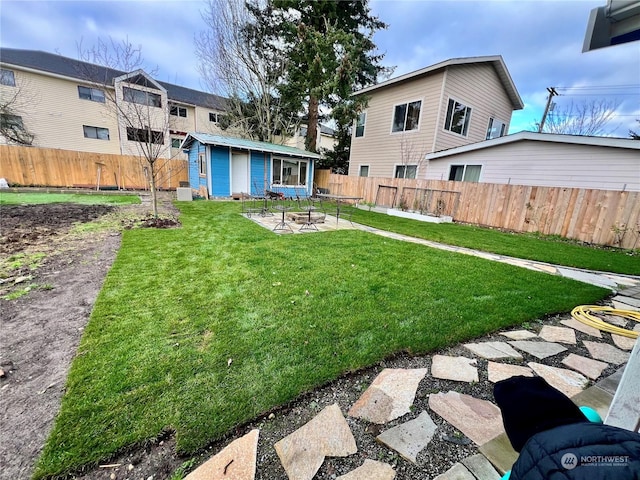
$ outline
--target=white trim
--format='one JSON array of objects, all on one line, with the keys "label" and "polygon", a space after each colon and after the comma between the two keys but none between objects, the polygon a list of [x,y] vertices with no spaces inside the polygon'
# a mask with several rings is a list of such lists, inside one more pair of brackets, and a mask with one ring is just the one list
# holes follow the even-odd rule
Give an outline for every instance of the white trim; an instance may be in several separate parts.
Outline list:
[{"label": "white trim", "polygon": [[394,163],[393,171],[391,177],[392,178],[407,178],[406,176],[404,177],[396,177],[395,174],[398,166],[402,166],[405,167],[405,176],[406,174],[406,167],[411,166],[415,166],[416,168],[416,176],[412,179],[418,179],[419,177],[420,166],[418,163],[414,164],[410,163],[409,164],[401,163]]},{"label": "white trim", "polygon": [[369,164],[359,164],[358,167],[358,177],[361,177],[360,172],[361,174],[361,169],[362,167],[366,167],[369,169],[367,172],[367,176],[361,178],[368,178],[369,176],[369,174],[371,165]]},{"label": "white trim", "polygon": [[[353,138],[365,138],[366,134],[366,127],[368,114],[367,116],[367,110],[363,110],[356,118],[354,122],[355,122],[354,127],[354,131],[353,129],[354,134]],[[363,135],[357,137],[358,119],[360,115],[364,115],[365,119],[363,127]]]},{"label": "white trim", "polygon": [[[280,160],[280,162],[287,161],[293,162],[293,161],[306,163],[307,165],[305,181],[309,182],[312,167],[312,163],[310,159],[290,157],[282,157],[277,155],[271,154],[271,178],[269,179],[269,183],[271,187],[282,188],[303,188],[308,189],[310,183],[304,184],[300,184],[292,185],[280,183],[281,184],[273,184],[273,171],[274,173],[273,162],[275,159]],[[282,162],[281,164],[281,171],[280,169],[281,183],[282,181]],[[313,179],[311,176],[311,183],[313,183]]]},{"label": "white trim", "polygon": [[[420,131],[421,120],[422,118],[424,98],[416,99],[405,101],[393,105],[392,110],[392,115],[390,129],[390,135],[394,135]],[[418,128],[413,129],[409,130],[404,129],[399,131],[393,131],[395,116],[395,110],[397,106],[403,105],[407,105],[407,110],[405,114],[404,127],[406,127],[406,122],[408,115],[408,105],[411,103],[419,102],[421,103],[418,121]]]},{"label": "white trim", "polygon": [[511,143],[521,141],[535,141],[567,144],[590,145],[594,146],[640,150],[640,141],[622,138],[600,137],[594,137],[567,135],[523,131],[516,133],[493,139],[470,144],[438,152],[428,154],[425,156],[426,160],[432,160],[449,156]]},{"label": "white trim", "polygon": [[[447,112],[448,114],[449,102],[451,100],[462,105],[469,110],[467,126],[468,127],[466,133],[458,133],[448,129],[444,125],[440,128],[445,132],[455,135],[459,137],[467,138],[469,136],[469,132],[471,128],[471,121],[472,113],[475,108],[465,101],[459,100],[459,99],[448,94],[447,99]],[[447,114],[445,114],[445,122],[447,117]],[[485,137],[486,135],[486,129],[485,131]],[[452,116],[453,118],[453,111]]]},{"label": "white trim", "polygon": [[492,138],[492,139],[499,138],[508,134],[508,127],[507,123],[495,116],[489,116],[489,119],[487,123],[487,127],[485,131],[485,140],[487,140],[486,137],[489,130],[489,123],[491,122],[492,124],[496,121],[501,123],[504,127],[504,135],[500,135],[497,137]]},{"label": "white trim", "polygon": [[449,59],[444,61],[400,76],[362,89],[351,94],[355,96],[402,82],[410,80],[417,77],[433,73],[451,66],[484,63],[492,63],[497,72],[500,80],[510,99],[515,110],[520,110],[524,108],[524,104],[507,69],[503,59],[499,54],[494,56],[482,56],[458,58]]},{"label": "white trim", "polygon": [[[139,75],[143,76],[149,80],[156,88],[166,94],[167,92],[166,88],[165,88],[149,75],[142,69],[138,69],[134,71],[114,78],[114,86],[118,83],[124,82],[128,79]],[[150,89],[152,88],[144,85],[132,84],[140,87]]]},{"label": "white trim", "polygon": [[[476,163],[456,162],[452,162],[448,164],[448,172],[447,179],[449,179],[451,175],[451,166],[463,166],[463,174],[461,182],[474,183],[481,183],[485,165],[483,162]],[[463,179],[466,173],[467,166],[480,166],[481,168],[479,177],[477,182],[470,182]],[[447,180],[450,181],[456,181],[454,180]]]},{"label": "white trim", "polygon": [[207,163],[207,172],[206,181],[208,193],[209,196],[213,196],[212,179],[212,156],[211,147],[207,145],[202,144],[205,148],[205,159]]}]

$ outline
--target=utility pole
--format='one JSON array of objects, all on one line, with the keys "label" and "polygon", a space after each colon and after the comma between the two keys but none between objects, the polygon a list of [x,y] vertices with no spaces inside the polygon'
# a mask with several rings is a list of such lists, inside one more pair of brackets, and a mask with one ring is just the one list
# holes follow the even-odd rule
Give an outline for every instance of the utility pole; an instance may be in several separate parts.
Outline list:
[{"label": "utility pole", "polygon": [[549,95],[547,99],[547,103],[543,114],[542,119],[539,125],[538,133],[542,132],[551,103],[553,97],[558,95],[558,94],[555,89],[555,87],[548,87],[547,90],[549,93]]}]

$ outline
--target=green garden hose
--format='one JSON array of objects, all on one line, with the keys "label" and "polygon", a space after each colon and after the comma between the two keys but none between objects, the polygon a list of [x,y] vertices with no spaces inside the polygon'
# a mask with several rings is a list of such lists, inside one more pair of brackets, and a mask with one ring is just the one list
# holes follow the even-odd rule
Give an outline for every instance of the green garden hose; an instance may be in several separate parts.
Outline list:
[{"label": "green garden hose", "polygon": [[606,307],[589,305],[583,305],[574,308],[571,313],[572,317],[584,324],[603,331],[631,338],[639,338],[640,332],[612,325],[593,315],[594,312],[598,312],[615,315],[640,322],[640,313],[632,311],[616,309],[610,307]]}]

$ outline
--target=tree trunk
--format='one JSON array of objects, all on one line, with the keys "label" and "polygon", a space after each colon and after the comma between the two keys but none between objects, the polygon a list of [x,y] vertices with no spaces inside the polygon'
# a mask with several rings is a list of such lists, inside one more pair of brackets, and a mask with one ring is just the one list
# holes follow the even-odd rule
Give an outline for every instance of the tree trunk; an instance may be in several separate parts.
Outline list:
[{"label": "tree trunk", "polygon": [[150,170],[150,189],[152,205],[154,218],[158,218],[157,196],[156,185],[156,174],[155,167],[152,163]]},{"label": "tree trunk", "polygon": [[318,152],[316,147],[317,143],[318,119],[318,99],[314,95],[310,95],[307,128],[307,133],[305,141],[305,150],[313,152]]}]

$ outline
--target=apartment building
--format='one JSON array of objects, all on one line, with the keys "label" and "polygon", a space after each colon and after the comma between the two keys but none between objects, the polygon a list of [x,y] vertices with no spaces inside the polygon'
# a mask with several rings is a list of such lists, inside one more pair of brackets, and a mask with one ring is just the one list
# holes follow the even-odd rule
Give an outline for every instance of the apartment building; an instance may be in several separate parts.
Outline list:
[{"label": "apartment building", "polygon": [[[9,109],[2,113],[2,123],[22,125],[32,135],[31,142],[33,146],[102,153],[141,155],[141,145],[154,144],[160,157],[187,158],[179,147],[188,132],[220,133],[219,120],[225,109],[225,98],[157,80],[144,71],[124,72],[42,51],[0,48],[0,92],[3,104],[10,103]],[[0,143],[12,143],[10,139],[0,136]]]}]

